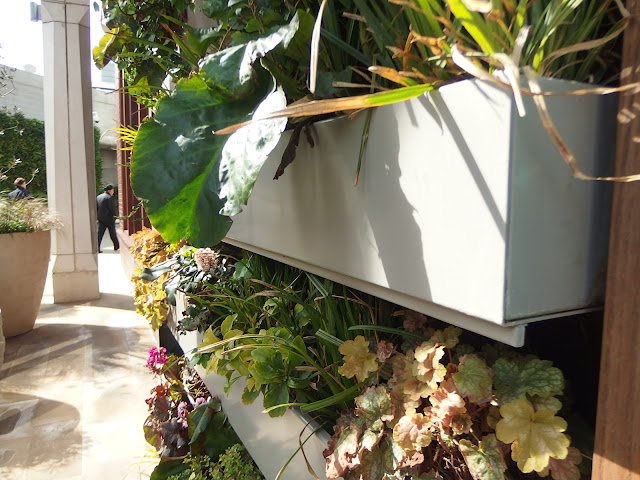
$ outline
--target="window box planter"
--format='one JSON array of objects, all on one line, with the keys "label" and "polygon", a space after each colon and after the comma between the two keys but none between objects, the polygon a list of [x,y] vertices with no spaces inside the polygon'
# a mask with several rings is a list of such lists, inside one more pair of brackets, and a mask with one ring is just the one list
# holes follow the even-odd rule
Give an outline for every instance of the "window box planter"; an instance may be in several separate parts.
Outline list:
[{"label": "window box planter", "polygon": [[[226,379],[215,374],[206,372],[204,368],[197,366],[196,370],[209,390],[220,398],[223,408],[233,428],[267,479],[275,479],[281,468],[293,457],[280,478],[284,480],[296,480],[311,478],[306,462],[299,449],[299,438],[303,441],[309,437],[304,446],[304,453],[310,465],[321,480],[325,479],[325,460],[322,454],[327,447],[330,435],[316,424],[309,416],[290,407],[283,417],[273,418],[263,412],[262,397],[258,398],[252,405],[243,405],[241,398],[245,383],[243,378],[234,384],[227,396],[224,391]],[[167,327],[173,334],[187,357],[202,341],[202,334],[198,332],[177,333],[176,327],[185,305],[185,295],[177,294],[177,305],[168,318]]]},{"label": "window box planter", "polygon": [[[285,136],[267,161],[244,211],[237,216],[225,241],[290,264],[515,346],[523,343],[525,323],[589,310],[602,304],[610,211],[610,186],[603,182],[591,182],[574,179],[542,126],[531,98],[524,99],[528,114],[520,119],[510,93],[480,80],[468,80],[450,85],[416,99],[377,109],[372,116],[368,142],[358,185],[354,184],[365,114],[353,120],[342,118],[315,124],[315,149],[302,140],[296,158],[277,182],[271,181],[289,137]],[[614,153],[616,98],[592,95],[580,97],[560,96],[546,99],[553,119],[585,172],[594,175],[609,175]],[[567,91],[584,85],[540,78],[544,91]]]}]

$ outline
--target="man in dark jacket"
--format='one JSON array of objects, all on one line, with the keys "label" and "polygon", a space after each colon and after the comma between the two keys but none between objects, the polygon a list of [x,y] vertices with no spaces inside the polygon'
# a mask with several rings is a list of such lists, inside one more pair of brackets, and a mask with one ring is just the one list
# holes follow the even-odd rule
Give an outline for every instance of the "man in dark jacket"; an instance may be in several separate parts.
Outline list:
[{"label": "man in dark jacket", "polygon": [[97,204],[98,234],[98,251],[101,253],[100,245],[106,229],[109,229],[109,234],[114,246],[115,251],[119,251],[119,242],[116,234],[115,223],[115,218],[117,215],[116,205],[112,196],[114,192],[114,186],[110,184],[104,187],[105,192],[97,196],[96,200]]},{"label": "man in dark jacket", "polygon": [[31,197],[30,191],[26,187],[26,179],[19,177],[14,182],[16,189],[9,194],[9,199],[14,200],[27,199]]}]

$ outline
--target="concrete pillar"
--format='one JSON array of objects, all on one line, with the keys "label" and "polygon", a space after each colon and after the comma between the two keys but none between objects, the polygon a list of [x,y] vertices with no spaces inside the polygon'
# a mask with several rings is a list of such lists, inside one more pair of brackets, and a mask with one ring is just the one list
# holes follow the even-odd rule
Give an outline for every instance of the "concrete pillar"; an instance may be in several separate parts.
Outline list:
[{"label": "concrete pillar", "polygon": [[99,298],[97,255],[95,168],[92,115],[92,97],[90,75],[89,0],[42,0],[42,11],[44,55],[44,104],[48,195],[50,207],[60,215],[64,224],[62,228],[54,231],[52,238],[52,284],[55,303],[81,301]]}]

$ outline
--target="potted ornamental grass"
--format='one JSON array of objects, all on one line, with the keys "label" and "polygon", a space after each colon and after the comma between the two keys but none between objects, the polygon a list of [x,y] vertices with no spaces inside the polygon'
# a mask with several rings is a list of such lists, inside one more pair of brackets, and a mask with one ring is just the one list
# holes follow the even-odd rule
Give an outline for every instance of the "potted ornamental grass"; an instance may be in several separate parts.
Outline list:
[{"label": "potted ornamental grass", "polygon": [[47,276],[50,254],[50,230],[59,224],[59,219],[49,211],[46,201],[35,198],[11,200],[4,193],[0,199],[0,262],[3,266],[4,274],[0,282],[0,309],[2,317],[2,326],[5,337],[15,336],[33,329],[39,311]]}]

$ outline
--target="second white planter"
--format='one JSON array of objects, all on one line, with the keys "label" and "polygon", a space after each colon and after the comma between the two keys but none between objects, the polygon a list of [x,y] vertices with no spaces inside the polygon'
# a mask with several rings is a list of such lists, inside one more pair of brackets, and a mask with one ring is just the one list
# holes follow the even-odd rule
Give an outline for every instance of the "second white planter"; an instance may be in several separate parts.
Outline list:
[{"label": "second white planter", "polygon": [[[267,413],[263,413],[262,395],[251,405],[243,404],[241,398],[245,383],[241,380],[235,383],[228,395],[224,393],[225,379],[215,374],[207,373],[204,368],[198,366],[196,370],[211,393],[219,398],[230,423],[238,435],[267,480],[274,480],[282,468],[281,480],[300,480],[313,478],[309,471],[309,466],[320,480],[325,480],[325,461],[322,453],[327,447],[330,435],[308,416],[289,408],[283,417],[271,418]],[[178,333],[176,327],[178,319],[184,309],[184,295],[177,295],[177,306],[169,317],[168,325],[187,357],[202,342],[202,334],[196,332]],[[303,442],[304,455],[299,446]]]},{"label": "second white planter", "polygon": [[[481,81],[462,81],[408,102],[380,108],[373,113],[367,147],[358,185],[354,185],[365,115],[352,121],[343,118],[316,124],[316,146],[312,148],[302,139],[296,158],[278,181],[271,181],[289,137],[285,137],[264,165],[246,209],[237,216],[225,241],[282,261],[515,346],[523,343],[523,328],[514,325],[583,311],[602,304],[608,237],[610,187],[606,183],[575,180],[546,133],[530,99],[526,103],[528,114],[520,119],[510,93]],[[583,170],[592,175],[609,174],[613,163],[616,98],[592,95],[585,97],[552,97],[546,102],[562,136],[573,150]],[[571,82],[541,80],[544,90],[565,91],[577,87]]]}]

